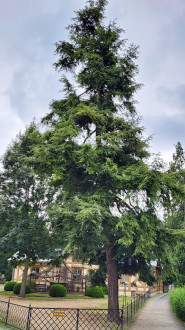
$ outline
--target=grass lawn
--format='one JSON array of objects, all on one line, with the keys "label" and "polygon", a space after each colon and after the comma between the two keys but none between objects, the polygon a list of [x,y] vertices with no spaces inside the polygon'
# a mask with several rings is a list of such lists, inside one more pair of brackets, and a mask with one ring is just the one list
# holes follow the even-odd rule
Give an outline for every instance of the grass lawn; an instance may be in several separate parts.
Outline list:
[{"label": "grass lawn", "polygon": [[0,323],[0,327],[4,328],[5,329],[10,329],[14,330],[17,329],[10,326],[7,325],[6,327],[5,324],[1,322]]},{"label": "grass lawn", "polygon": [[[98,298],[94,298],[82,295],[74,294],[67,294],[67,296],[65,297],[50,297],[49,294],[43,293],[29,293],[31,294],[26,294],[26,297],[21,299],[40,301],[59,301],[78,300],[94,300],[98,299],[99,300]],[[14,294],[13,291],[0,291],[0,295],[8,296],[10,298],[17,298],[17,295]],[[106,297],[102,300],[104,301],[101,306],[101,308],[107,308],[108,306],[108,296],[104,296]],[[119,296],[119,304],[120,308],[122,308],[123,302],[123,296]],[[131,298],[130,297],[126,297],[126,303],[130,303],[131,302]],[[125,304],[125,299],[124,302]]]}]

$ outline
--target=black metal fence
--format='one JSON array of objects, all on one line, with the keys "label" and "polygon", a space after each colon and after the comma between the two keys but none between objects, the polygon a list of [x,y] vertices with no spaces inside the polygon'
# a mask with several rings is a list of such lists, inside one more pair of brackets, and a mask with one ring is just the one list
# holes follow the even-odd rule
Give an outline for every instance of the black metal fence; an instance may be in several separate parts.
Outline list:
[{"label": "black metal fence", "polygon": [[138,311],[144,304],[146,300],[150,297],[150,293],[149,291],[142,295],[141,295],[137,298],[132,300],[131,303],[128,303],[123,306],[123,314],[124,326],[128,326],[129,324],[132,320]]},{"label": "black metal fence", "polygon": [[60,329],[83,330],[103,329],[122,330],[129,324],[138,310],[142,307],[150,293],[146,293],[135,299],[129,304],[125,305],[122,309],[117,310],[99,309],[84,309],[62,308],[39,308],[22,306],[8,302],[0,301],[0,322],[13,327],[13,328],[23,330],[50,330],[54,329],[56,330]]}]

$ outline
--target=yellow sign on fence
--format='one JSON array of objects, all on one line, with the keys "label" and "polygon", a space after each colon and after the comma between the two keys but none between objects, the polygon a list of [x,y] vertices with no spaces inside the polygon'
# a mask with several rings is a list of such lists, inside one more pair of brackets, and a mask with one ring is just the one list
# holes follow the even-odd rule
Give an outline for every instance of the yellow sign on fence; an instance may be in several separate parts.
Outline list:
[{"label": "yellow sign on fence", "polygon": [[65,310],[61,309],[55,309],[53,315],[53,316],[58,317],[64,317],[65,315]]}]

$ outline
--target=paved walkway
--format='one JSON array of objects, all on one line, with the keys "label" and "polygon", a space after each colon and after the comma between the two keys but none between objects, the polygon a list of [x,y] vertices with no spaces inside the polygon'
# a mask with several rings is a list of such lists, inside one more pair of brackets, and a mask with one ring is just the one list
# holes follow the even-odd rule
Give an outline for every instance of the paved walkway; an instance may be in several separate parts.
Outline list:
[{"label": "paved walkway", "polygon": [[165,294],[161,293],[163,294],[158,294],[153,297],[149,299],[145,306],[141,311],[135,321],[129,329],[130,330],[160,330],[164,329],[169,330],[169,329],[174,330],[184,330],[185,328],[177,319],[171,310],[168,294]]}]

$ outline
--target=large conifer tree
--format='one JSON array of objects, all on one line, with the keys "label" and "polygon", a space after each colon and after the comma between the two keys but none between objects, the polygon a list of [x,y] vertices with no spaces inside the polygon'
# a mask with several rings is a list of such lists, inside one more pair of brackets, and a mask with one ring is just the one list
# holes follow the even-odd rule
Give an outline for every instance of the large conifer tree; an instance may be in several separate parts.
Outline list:
[{"label": "large conifer tree", "polygon": [[[142,129],[138,124],[134,96],[140,86],[135,80],[138,69],[135,61],[138,55],[137,47],[132,45],[126,48],[121,29],[113,22],[105,26],[104,21],[104,12],[107,0],[89,0],[83,10],[79,10],[69,28],[70,34],[70,41],[61,41],[56,44],[56,52],[59,60],[54,64],[57,70],[72,73],[71,83],[64,75],[61,80],[64,84],[65,97],[61,100],[52,102],[51,107],[51,112],[42,120],[50,126],[44,137],[44,144],[39,148],[37,156],[41,163],[41,168],[54,176],[55,183],[62,187],[62,197],[51,209],[57,220],[58,231],[67,238],[67,249],[75,251],[84,259],[95,256],[98,250],[105,251],[106,257],[109,297],[108,309],[118,309],[118,279],[119,271],[126,269],[133,272],[138,271],[138,264],[156,258],[155,251],[157,241],[162,237],[161,230],[163,225],[156,215],[155,210],[156,199],[160,197],[162,175],[160,171],[161,163],[155,163],[155,167],[152,171],[144,162],[148,157],[147,145],[142,136]],[[168,194],[167,181],[163,187],[163,194]],[[161,248],[156,250],[160,255]]]}]

